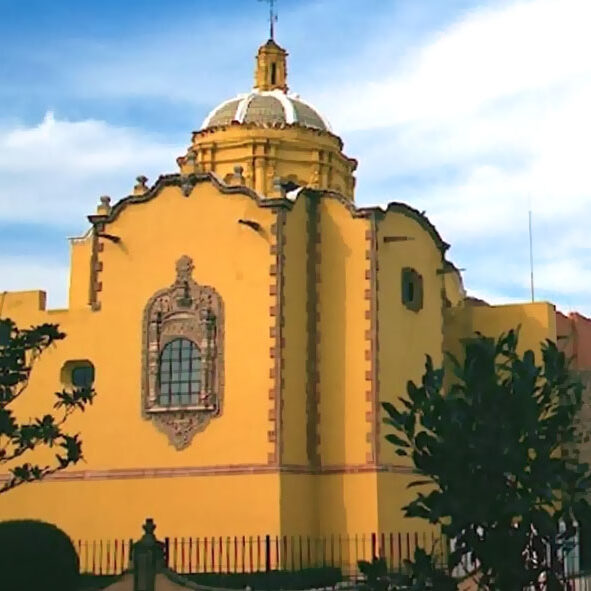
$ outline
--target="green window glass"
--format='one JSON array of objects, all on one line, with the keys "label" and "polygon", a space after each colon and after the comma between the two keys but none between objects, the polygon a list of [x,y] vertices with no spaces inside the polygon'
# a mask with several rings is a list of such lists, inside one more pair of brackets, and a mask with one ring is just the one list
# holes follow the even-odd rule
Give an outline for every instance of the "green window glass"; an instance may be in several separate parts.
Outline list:
[{"label": "green window glass", "polygon": [[423,307],[423,280],[421,275],[414,269],[408,267],[402,269],[401,284],[402,303],[410,310],[417,312]]},{"label": "green window glass", "polygon": [[71,376],[71,381],[73,386],[77,388],[89,388],[93,385],[95,376],[94,367],[92,364],[87,364],[83,365],[76,366],[72,369]]},{"label": "green window glass", "polygon": [[196,404],[201,390],[201,355],[198,346],[189,339],[179,338],[167,343],[160,356],[159,373],[159,405],[164,406],[187,406]]}]

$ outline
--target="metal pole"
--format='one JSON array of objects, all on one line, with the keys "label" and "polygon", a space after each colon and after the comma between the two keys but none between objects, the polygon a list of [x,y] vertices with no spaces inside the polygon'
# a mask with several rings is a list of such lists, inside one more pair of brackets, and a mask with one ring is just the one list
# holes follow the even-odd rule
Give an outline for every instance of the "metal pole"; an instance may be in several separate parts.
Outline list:
[{"label": "metal pole", "polygon": [[534,301],[534,282],[533,259],[533,252],[532,229],[532,215],[531,206],[530,204],[529,215],[529,238],[530,260],[530,276],[531,296],[532,304]]}]

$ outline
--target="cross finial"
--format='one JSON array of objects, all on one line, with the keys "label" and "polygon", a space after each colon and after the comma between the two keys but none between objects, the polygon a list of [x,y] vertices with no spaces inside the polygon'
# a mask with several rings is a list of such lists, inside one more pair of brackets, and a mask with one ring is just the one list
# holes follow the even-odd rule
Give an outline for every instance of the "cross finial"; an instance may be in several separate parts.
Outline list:
[{"label": "cross finial", "polygon": [[275,2],[278,0],[258,0],[261,1],[266,1],[269,5],[269,13],[270,35],[270,39],[274,41],[274,23],[278,21],[277,14],[275,8]]}]

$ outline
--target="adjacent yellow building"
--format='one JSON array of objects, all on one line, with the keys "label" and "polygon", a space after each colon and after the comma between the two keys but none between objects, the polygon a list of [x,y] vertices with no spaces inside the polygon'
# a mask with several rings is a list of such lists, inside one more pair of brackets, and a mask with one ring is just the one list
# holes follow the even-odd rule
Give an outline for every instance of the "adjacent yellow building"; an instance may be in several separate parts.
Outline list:
[{"label": "adjacent yellow building", "polygon": [[68,337],[39,360],[17,412],[26,418],[51,410],[52,393],[63,386],[91,379],[99,395],[86,413],[71,417],[68,430],[81,432],[85,461],[40,483],[18,487],[0,499],[0,519],[27,517],[53,521],[74,538],[135,537],[144,518],[153,516],[161,535],[320,535],[425,530],[423,522],[405,520],[400,509],[415,493],[405,488],[412,477],[409,465],[384,444],[380,403],[403,395],[408,379],[421,379],[426,353],[441,365],[444,350],[455,352],[478,330],[492,336],[521,324],[521,346],[537,348],[544,338],[557,339],[554,307],[545,303],[490,307],[466,297],[459,271],[445,258],[448,246],[425,216],[403,202],[368,208],[354,205],[356,161],[343,153],[343,143],[317,111],[287,88],[287,53],[271,39],[257,51],[254,90],[222,103],[209,115],[178,163],[180,172],[159,177],[151,187],[139,176],[133,194],[114,203],[103,196],[86,235],[72,240],[69,306],[63,310],[46,310],[44,291],[1,294],[1,313],[23,327],[44,322],[58,323]]}]

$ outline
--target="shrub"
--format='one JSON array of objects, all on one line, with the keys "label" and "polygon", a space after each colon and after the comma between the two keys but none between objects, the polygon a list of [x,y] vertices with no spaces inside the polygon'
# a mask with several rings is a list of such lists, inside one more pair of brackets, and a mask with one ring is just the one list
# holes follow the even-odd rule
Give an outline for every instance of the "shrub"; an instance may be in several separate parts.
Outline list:
[{"label": "shrub", "polygon": [[61,530],[52,524],[33,520],[0,521],[0,571],[2,579],[0,586],[8,591],[76,591],[79,577],[79,559],[70,538]]},{"label": "shrub", "polygon": [[275,570],[267,572],[239,573],[210,573],[186,574],[181,576],[195,583],[207,586],[220,587],[231,589],[243,589],[248,586],[255,591],[275,590],[280,589],[287,590],[298,590],[333,586],[344,579],[340,568],[326,567],[304,569],[297,571]]},{"label": "shrub", "polygon": [[[264,571],[248,573],[204,573],[178,574],[180,578],[200,585],[230,589],[238,589],[242,591],[249,586],[253,591],[300,590],[328,587],[333,587],[339,582],[343,580],[341,569],[330,567],[318,567],[294,571],[280,570]],[[81,575],[79,589],[81,591],[97,591],[104,588],[120,579],[120,575],[95,575],[87,573]]]}]

